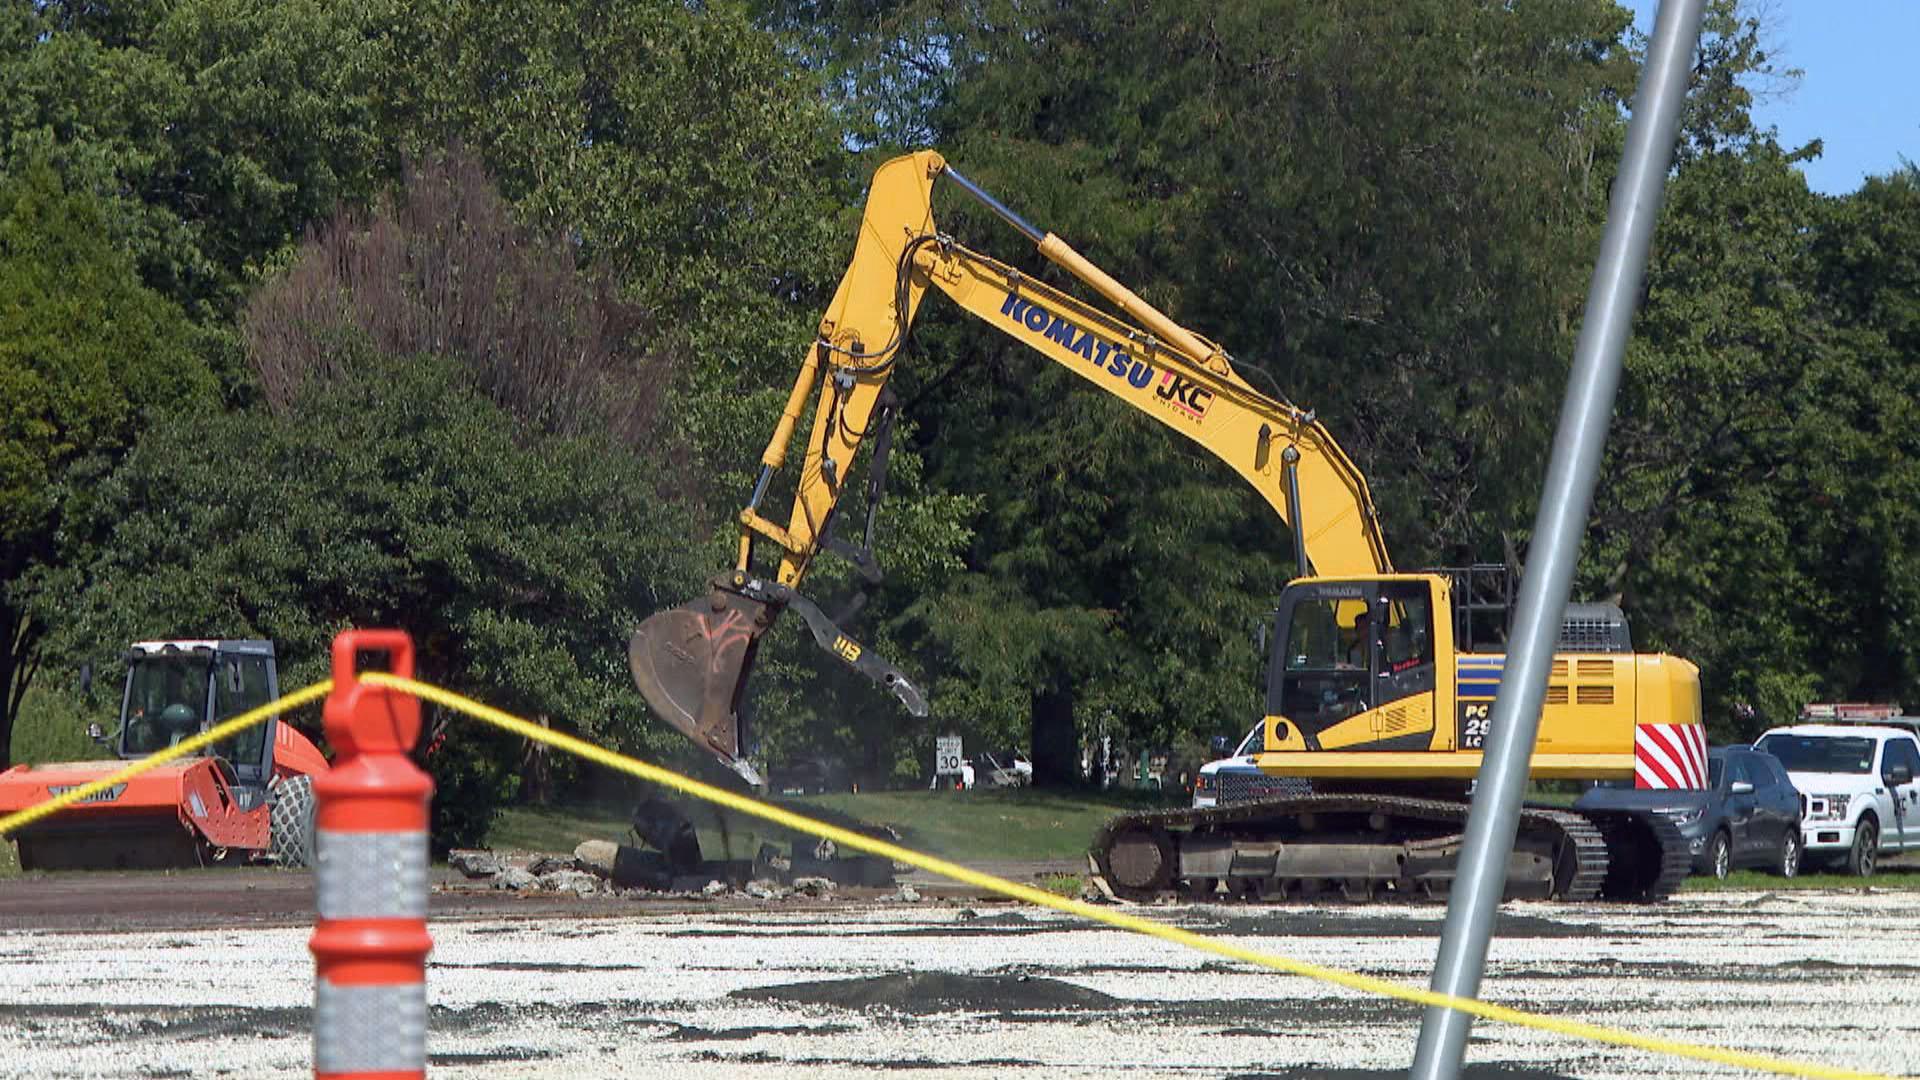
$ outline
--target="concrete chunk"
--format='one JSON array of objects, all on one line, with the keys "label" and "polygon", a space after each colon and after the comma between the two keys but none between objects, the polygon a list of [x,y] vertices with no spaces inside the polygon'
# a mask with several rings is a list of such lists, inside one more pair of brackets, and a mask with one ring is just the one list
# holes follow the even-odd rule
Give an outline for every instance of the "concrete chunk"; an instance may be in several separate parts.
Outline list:
[{"label": "concrete chunk", "polygon": [[619,847],[616,843],[602,840],[591,840],[580,843],[574,850],[574,868],[604,878],[612,877]]}]

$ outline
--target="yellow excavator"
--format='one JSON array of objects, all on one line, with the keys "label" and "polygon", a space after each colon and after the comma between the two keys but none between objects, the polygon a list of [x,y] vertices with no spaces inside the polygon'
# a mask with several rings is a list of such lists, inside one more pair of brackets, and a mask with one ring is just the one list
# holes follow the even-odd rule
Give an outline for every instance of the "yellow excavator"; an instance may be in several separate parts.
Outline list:
[{"label": "yellow excavator", "polygon": [[[629,642],[629,662],[640,693],[659,716],[753,782],[740,706],[759,640],[787,607],[798,609],[821,646],[891,691],[916,715],[926,715],[926,700],[904,673],[847,635],[797,589],[823,549],[846,555],[871,577],[872,516],[882,494],[894,403],[887,385],[926,290],[934,288],[977,317],[1205,448],[1251,484],[1290,527],[1300,575],[1282,589],[1269,632],[1261,771],[1302,780],[1306,794],[1210,807],[1119,815],[1097,834],[1090,853],[1101,877],[1119,894],[1266,897],[1335,890],[1347,895],[1445,895],[1463,842],[1468,787],[1478,769],[1505,657],[1471,650],[1472,572],[1395,573],[1365,479],[1312,412],[1253,389],[1220,346],[1175,323],[1051,234],[1035,228],[947,164],[937,152],[921,151],[882,164],[870,187],[855,253],[797,375],[743,510],[735,569],[712,579],[707,596],[647,618]],[[1617,611],[1576,604],[1564,624],[1530,770],[1536,779],[1633,779],[1640,787],[1703,788],[1706,750],[1696,666],[1675,656],[1634,654]],[[1690,860],[1676,827],[1663,815],[1526,808],[1508,874],[1510,896],[1658,900],[1676,888]],[[959,243],[934,227],[932,189],[943,179],[980,202],[1119,311],[1114,315]],[[762,514],[762,504],[809,398],[816,399],[791,512],[784,527]],[[835,513],[857,450],[873,437],[864,545],[834,537]],[[780,549],[775,576],[762,578],[756,555],[766,541]]]}]

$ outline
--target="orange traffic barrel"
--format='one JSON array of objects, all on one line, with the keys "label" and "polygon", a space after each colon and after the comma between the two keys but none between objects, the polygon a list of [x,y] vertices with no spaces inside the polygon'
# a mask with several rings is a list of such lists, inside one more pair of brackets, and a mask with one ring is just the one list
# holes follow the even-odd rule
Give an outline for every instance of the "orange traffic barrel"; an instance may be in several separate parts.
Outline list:
[{"label": "orange traffic barrel", "polygon": [[432,946],[426,923],[429,885],[429,807],[433,781],[409,758],[420,732],[420,704],[415,696],[357,680],[357,660],[363,652],[386,654],[392,674],[412,678],[415,656],[409,636],[398,630],[354,630],[337,635],[332,646],[332,689],[324,704],[324,730],[337,755],[332,768],[316,777],[316,926],[309,945],[317,963],[313,1023],[315,1077],[321,1080],[395,1080],[425,1077],[427,1014],[425,962]]}]

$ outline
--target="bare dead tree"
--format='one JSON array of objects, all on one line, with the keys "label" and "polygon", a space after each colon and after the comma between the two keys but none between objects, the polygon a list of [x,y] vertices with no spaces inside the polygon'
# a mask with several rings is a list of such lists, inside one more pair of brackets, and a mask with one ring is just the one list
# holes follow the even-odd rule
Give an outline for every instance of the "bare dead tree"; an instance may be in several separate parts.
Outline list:
[{"label": "bare dead tree", "polygon": [[564,235],[543,236],[519,225],[476,158],[456,148],[430,161],[408,164],[401,191],[369,213],[342,209],[305,239],[292,266],[263,285],[242,312],[241,331],[269,407],[281,412],[312,381],[343,378],[364,346],[390,356],[434,354],[459,360],[477,389],[533,432],[566,436],[603,432],[626,446],[651,444],[664,434],[656,421],[673,372],[675,350],[664,342],[648,312],[621,299],[607,278],[578,269],[573,246]]}]

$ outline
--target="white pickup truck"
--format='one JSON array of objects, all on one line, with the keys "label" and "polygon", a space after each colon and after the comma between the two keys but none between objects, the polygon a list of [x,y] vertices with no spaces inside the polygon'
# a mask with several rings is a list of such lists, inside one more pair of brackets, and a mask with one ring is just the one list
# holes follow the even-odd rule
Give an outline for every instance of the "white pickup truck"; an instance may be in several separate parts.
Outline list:
[{"label": "white pickup truck", "polygon": [[1920,742],[1912,732],[1891,726],[1805,723],[1771,729],[1753,744],[1779,759],[1802,796],[1804,851],[1806,859],[1843,862],[1850,874],[1871,876],[1881,854],[1920,849]]},{"label": "white pickup truck", "polygon": [[1199,769],[1193,786],[1192,805],[1199,808],[1227,805],[1264,798],[1311,794],[1311,782],[1301,778],[1274,777],[1264,773],[1254,764],[1256,755],[1263,751],[1265,725],[1263,720],[1254,724],[1229,756],[1208,762]]}]

